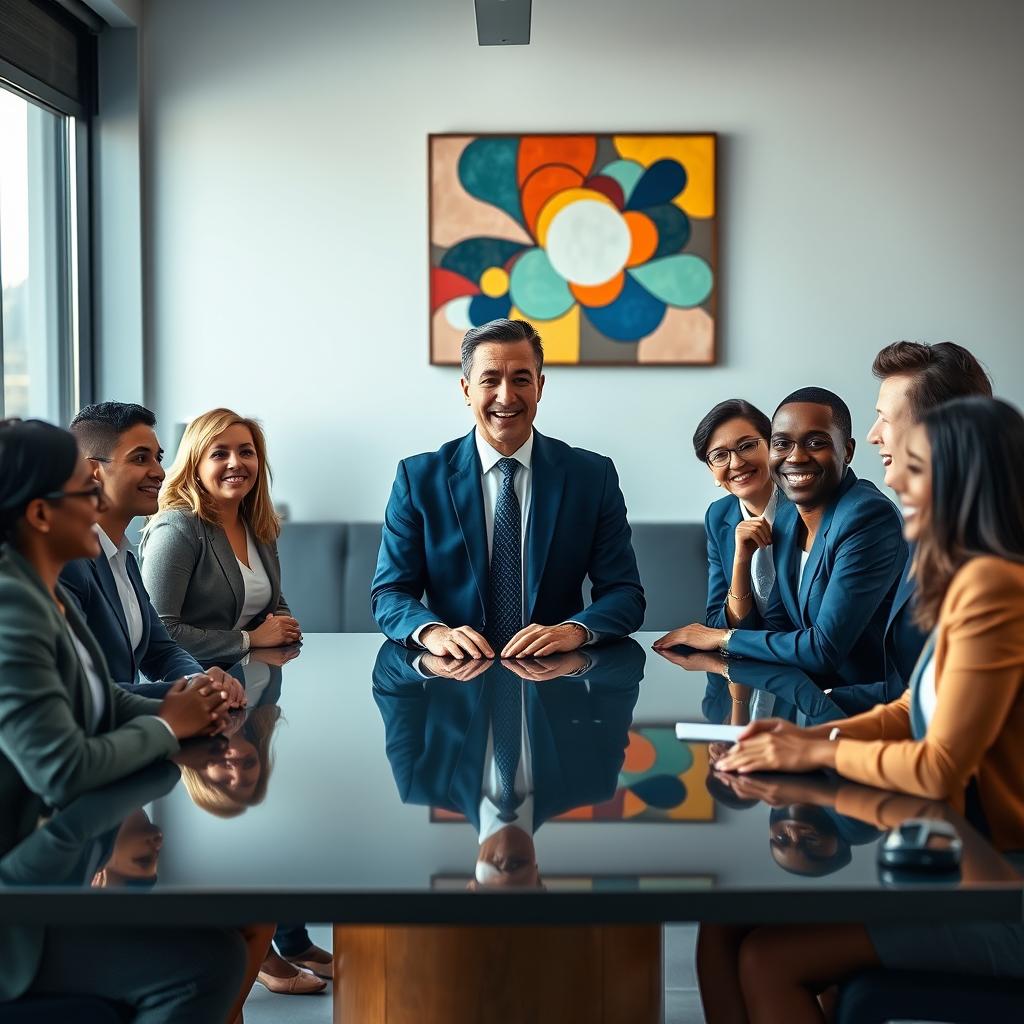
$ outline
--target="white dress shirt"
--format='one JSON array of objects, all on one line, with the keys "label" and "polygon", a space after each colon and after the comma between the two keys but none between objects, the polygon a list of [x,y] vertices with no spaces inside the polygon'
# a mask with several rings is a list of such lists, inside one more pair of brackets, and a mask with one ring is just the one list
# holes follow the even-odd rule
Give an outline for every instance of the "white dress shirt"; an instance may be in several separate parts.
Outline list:
[{"label": "white dress shirt", "polygon": [[242,576],[244,588],[244,600],[241,613],[234,628],[238,630],[267,608],[272,596],[272,586],[250,530],[246,525],[246,535],[248,566],[240,560],[235,558]]},{"label": "white dress shirt", "polygon": [[934,650],[923,670],[918,685],[918,697],[921,709],[926,726],[930,726],[937,703],[937,697],[935,683],[935,660]]},{"label": "white dress shirt", "polygon": [[94,528],[111,571],[121,604],[128,630],[129,641],[133,652],[137,650],[141,642],[143,634],[142,610],[138,598],[127,572],[127,557],[132,548],[126,536],[116,546],[98,523]]},{"label": "white dress shirt", "polygon": [[[751,563],[751,587],[756,608],[760,614],[764,614],[776,577],[773,555],[772,544],[765,549],[759,549],[754,553]],[[763,514],[769,525],[773,526],[778,504],[779,489],[775,487]],[[738,499],[742,517],[745,522],[756,517],[746,509],[743,502]]]}]

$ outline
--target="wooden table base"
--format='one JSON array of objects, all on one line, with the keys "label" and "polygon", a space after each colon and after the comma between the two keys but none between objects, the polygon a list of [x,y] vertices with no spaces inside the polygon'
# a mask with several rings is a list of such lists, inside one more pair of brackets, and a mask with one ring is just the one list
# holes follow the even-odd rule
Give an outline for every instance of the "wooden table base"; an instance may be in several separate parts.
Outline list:
[{"label": "wooden table base", "polygon": [[662,1019],[662,930],[660,926],[508,927],[439,926],[388,927],[335,925],[334,930],[334,1021],[346,1024],[636,1024],[658,1024]]}]

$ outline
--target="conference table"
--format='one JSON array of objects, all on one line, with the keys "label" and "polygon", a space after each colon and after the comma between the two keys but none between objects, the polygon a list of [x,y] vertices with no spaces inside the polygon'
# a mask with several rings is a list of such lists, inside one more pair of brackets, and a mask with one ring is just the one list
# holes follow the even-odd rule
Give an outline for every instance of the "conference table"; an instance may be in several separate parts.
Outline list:
[{"label": "conference table", "polygon": [[[830,696],[799,671],[735,661],[726,680],[715,657],[676,651],[667,658],[651,650],[654,633],[551,659],[470,665],[441,662],[369,634],[308,634],[300,650],[262,652],[232,670],[245,681],[251,706],[233,720],[231,736],[191,742],[179,756],[69,804],[0,860],[0,924],[238,925],[260,921],[334,924],[334,1019],[363,1024],[483,1021],[659,1021],[662,1013],[662,926],[669,922],[1021,921],[1024,881],[970,825],[944,804],[857,786],[829,775],[725,777],[710,770],[708,743],[677,740],[677,721],[738,724],[771,714],[809,725],[843,717]],[[890,872],[878,866],[877,849],[885,831],[918,816],[952,821],[965,843],[961,870],[953,876]],[[514,691],[529,794],[512,812],[488,787],[507,731],[493,710]],[[495,800],[514,826],[495,826]]]}]

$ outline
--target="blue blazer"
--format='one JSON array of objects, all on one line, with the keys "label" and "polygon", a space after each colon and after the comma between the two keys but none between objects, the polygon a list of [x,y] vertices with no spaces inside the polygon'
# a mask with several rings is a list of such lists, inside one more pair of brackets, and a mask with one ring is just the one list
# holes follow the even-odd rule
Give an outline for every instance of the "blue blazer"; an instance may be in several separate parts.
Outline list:
[{"label": "blue blazer", "polygon": [[[708,579],[707,605],[705,622],[709,627],[725,629],[729,627],[725,608],[735,555],[735,531],[742,518],[739,499],[730,493],[710,504],[705,515],[705,526],[707,549]],[[776,522],[778,521],[778,509],[789,503],[780,490],[777,503]]]},{"label": "blue blazer", "polygon": [[859,714],[880,703],[889,703],[899,698],[908,685],[927,636],[913,621],[915,582],[908,577],[915,551],[910,547],[889,615],[884,636],[885,678],[878,682],[846,687],[833,691],[833,696],[847,715]]},{"label": "blue blazer", "polygon": [[[535,433],[532,460],[532,503],[525,542],[526,623],[557,624],[569,619],[580,622],[600,638],[622,637],[640,628],[646,608],[617,475],[610,459]],[[387,637],[405,645],[420,626],[437,621],[485,630],[489,561],[479,461],[474,431],[433,451],[401,461],[385,514],[381,544],[371,592],[371,612]],[[584,609],[582,586],[588,575],[592,584],[592,603]]]},{"label": "blue blazer", "polygon": [[140,605],[143,631],[139,646],[133,650],[130,644],[127,624],[115,581],[106,556],[102,551],[95,559],[79,559],[66,564],[59,580],[75,600],[106,658],[112,678],[122,687],[147,695],[160,696],[168,687],[138,684],[140,672],[155,684],[203,671],[202,665],[170,638],[147,593],[134,555],[130,551],[126,558],[127,573]]},{"label": "blue blazer", "polygon": [[760,629],[738,629],[729,643],[729,654],[796,667],[830,687],[885,678],[884,634],[907,555],[900,516],[894,505],[870,482],[858,479],[849,468],[834,499],[826,508],[801,580],[800,573],[801,549],[797,541],[798,511],[794,504],[781,506],[773,527],[777,581]]},{"label": "blue blazer", "polygon": [[[573,808],[605,802],[615,794],[644,668],[646,652],[634,640],[626,639],[591,652],[593,664],[584,675],[525,685],[525,704],[534,778],[534,830],[549,819]],[[424,678],[411,666],[417,653],[388,642],[379,651],[373,674],[373,693],[385,725],[386,749],[401,801],[459,812],[479,829],[479,807],[490,720],[489,671],[467,683],[443,678]]]}]

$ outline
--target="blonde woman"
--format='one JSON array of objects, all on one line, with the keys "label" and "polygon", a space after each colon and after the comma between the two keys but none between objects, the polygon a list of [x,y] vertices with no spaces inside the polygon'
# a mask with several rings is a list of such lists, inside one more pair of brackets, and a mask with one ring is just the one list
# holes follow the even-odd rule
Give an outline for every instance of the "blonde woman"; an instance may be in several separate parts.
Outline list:
[{"label": "blonde woman", "polygon": [[281,576],[276,541],[281,527],[270,496],[270,473],[263,431],[257,422],[220,407],[195,418],[186,428],[177,457],[160,494],[159,512],[146,529],[140,548],[143,578],[153,604],[173,640],[202,662],[239,660],[252,648],[276,647],[297,642],[302,634],[281,593]]}]

